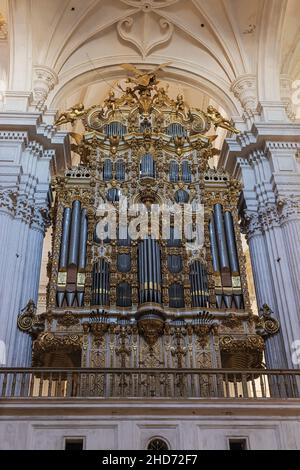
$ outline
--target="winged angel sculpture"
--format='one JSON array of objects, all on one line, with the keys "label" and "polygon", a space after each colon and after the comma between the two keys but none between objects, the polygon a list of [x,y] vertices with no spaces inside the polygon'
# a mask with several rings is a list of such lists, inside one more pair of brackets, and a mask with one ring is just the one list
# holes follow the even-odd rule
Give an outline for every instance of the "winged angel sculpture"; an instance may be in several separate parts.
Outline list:
[{"label": "winged angel sculpture", "polygon": [[[121,64],[121,67],[132,74],[133,76],[127,78],[126,82],[128,85],[124,91],[120,85],[117,86],[123,93],[120,97],[115,95],[115,92],[111,89],[108,96],[103,105],[98,113],[102,123],[106,121],[110,112],[113,116],[121,106],[126,106],[137,105],[141,114],[149,114],[153,108],[153,104],[161,107],[168,106],[179,115],[185,116],[185,109],[186,105],[182,95],[178,95],[176,100],[172,100],[167,94],[166,90],[162,87],[158,87],[159,82],[157,78],[157,72],[171,63],[167,62],[147,71],[138,70],[133,64]],[[228,119],[224,118],[214,106],[208,106],[206,114],[195,107],[195,111],[203,114],[206,118],[208,123],[212,123],[215,129],[219,127],[234,133],[238,134],[239,132]],[[68,123],[72,124],[78,119],[85,119],[92,107],[86,110],[83,104],[79,103],[61,114],[55,122],[56,127]],[[70,136],[74,138],[77,144],[80,142],[80,136],[74,133]],[[189,109],[188,116],[191,120],[196,119],[195,114]],[[154,96],[151,95],[154,90]]]},{"label": "winged angel sculpture", "polygon": [[121,67],[130,72],[134,74],[134,78],[130,77],[127,79],[127,83],[133,83],[135,86],[133,91],[144,91],[152,88],[160,82],[157,79],[157,72],[165,67],[172,62],[167,62],[158,66],[152,70],[147,72],[138,70],[136,67],[131,64],[122,64]]}]

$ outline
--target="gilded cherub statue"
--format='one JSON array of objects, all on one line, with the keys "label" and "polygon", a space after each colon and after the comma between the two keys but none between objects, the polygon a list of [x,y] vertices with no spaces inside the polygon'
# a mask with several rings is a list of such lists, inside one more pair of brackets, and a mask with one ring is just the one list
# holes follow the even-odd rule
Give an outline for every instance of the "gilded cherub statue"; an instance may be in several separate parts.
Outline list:
[{"label": "gilded cherub statue", "polygon": [[62,113],[55,122],[55,126],[59,126],[70,122],[73,125],[74,121],[80,118],[85,114],[84,105],[81,103],[75,105],[68,110]]},{"label": "gilded cherub statue", "polygon": [[174,104],[175,104],[176,113],[180,112],[184,112],[185,111],[185,107],[184,98],[182,94],[178,94],[176,100]]},{"label": "gilded cherub statue", "polygon": [[239,130],[235,128],[229,120],[224,118],[219,112],[217,109],[212,106],[208,106],[207,110],[206,115],[214,124],[216,129],[217,127],[221,127],[222,129],[226,129],[227,131],[234,132],[234,134],[239,134],[240,132]]},{"label": "gilded cherub statue", "polygon": [[208,106],[206,115],[214,124],[215,129],[218,127],[220,127],[236,134],[240,134],[240,131],[234,127],[230,121],[225,118],[219,113],[217,109],[210,105],[211,106]]},{"label": "gilded cherub statue", "polygon": [[155,86],[154,88],[156,92],[156,93],[153,98],[153,102],[157,107],[172,106],[173,102],[174,101],[170,99],[167,93],[168,88],[168,84],[166,88],[160,87]]},{"label": "gilded cherub statue", "polygon": [[114,111],[116,109],[117,99],[113,90],[110,90],[109,93],[108,97],[104,102],[104,106],[108,108],[107,109]]},{"label": "gilded cherub statue", "polygon": [[167,62],[158,66],[151,71],[147,72],[148,71],[141,71],[131,64],[124,64],[120,65],[126,70],[134,74],[134,78],[128,78],[126,83],[131,83],[135,84],[133,91],[144,91],[149,88],[153,89],[151,88],[159,83],[156,76],[157,72],[170,63],[171,62]]}]

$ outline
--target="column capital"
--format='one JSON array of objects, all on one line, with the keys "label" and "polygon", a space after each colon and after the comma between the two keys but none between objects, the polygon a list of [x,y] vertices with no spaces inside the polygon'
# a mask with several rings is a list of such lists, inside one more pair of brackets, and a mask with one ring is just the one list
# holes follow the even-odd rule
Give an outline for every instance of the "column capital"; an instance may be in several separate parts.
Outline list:
[{"label": "column capital", "polygon": [[34,74],[33,75],[33,86],[34,98],[36,105],[37,109],[42,109],[50,91],[51,91],[58,82],[58,77],[56,72],[52,69],[47,66],[41,65],[35,65],[33,69]]},{"label": "column capital", "polygon": [[258,212],[244,211],[242,222],[241,231],[245,234],[248,241],[253,237],[257,236],[262,234],[262,230],[260,218]]},{"label": "column capital", "polygon": [[33,228],[41,231],[44,233],[46,229],[50,226],[50,214],[48,204],[46,203],[42,206],[37,206],[35,201],[31,199],[25,194],[19,194],[16,189],[5,189],[0,191],[0,212],[5,213],[14,218],[19,219]]},{"label": "column capital", "polygon": [[17,199],[17,194],[16,190],[12,189],[3,189],[5,190],[0,190],[0,212],[4,212],[10,215],[14,215]]},{"label": "column capital", "polygon": [[236,98],[239,100],[245,112],[249,116],[253,117],[256,112],[258,102],[257,93],[257,78],[255,74],[246,74],[239,77],[233,82],[231,86],[231,90]]},{"label": "column capital", "polygon": [[281,219],[282,223],[289,222],[287,221],[294,220],[300,220],[300,197],[298,196],[291,196],[293,197],[280,198],[278,201],[278,205],[281,210]]}]

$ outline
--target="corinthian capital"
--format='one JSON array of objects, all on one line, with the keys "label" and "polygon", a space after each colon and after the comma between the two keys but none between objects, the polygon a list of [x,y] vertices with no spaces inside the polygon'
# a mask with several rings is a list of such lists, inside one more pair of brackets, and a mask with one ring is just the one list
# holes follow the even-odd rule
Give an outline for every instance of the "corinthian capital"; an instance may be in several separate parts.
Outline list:
[{"label": "corinthian capital", "polygon": [[16,208],[17,194],[14,190],[10,189],[6,189],[4,190],[0,190],[0,211],[3,211],[10,214],[14,214],[15,208]]},{"label": "corinthian capital", "polygon": [[286,198],[282,198],[278,201],[278,205],[279,209],[281,212],[281,219],[283,223],[287,222],[291,220],[300,220],[300,197],[290,196],[292,197]]},{"label": "corinthian capital", "polygon": [[48,207],[34,207],[33,210],[31,225],[32,227],[41,231],[44,233],[46,229],[50,226],[50,212]]},{"label": "corinthian capital", "polygon": [[255,236],[260,235],[262,234],[262,230],[260,218],[258,213],[257,212],[245,211],[244,214],[242,226],[242,231],[246,236],[248,240]]}]

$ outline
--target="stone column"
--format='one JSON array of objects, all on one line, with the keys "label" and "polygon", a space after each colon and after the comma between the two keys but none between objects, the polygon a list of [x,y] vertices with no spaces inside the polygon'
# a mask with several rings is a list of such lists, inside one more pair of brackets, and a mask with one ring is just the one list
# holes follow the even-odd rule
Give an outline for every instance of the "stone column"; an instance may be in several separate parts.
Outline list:
[{"label": "stone column", "polygon": [[6,347],[6,366],[29,366],[31,359],[31,336],[17,329],[17,321],[18,315],[31,299],[36,303],[37,298],[44,233],[48,222],[48,210],[49,172],[50,156],[39,144],[28,142],[26,133],[18,134],[7,132],[0,136],[0,162],[1,166],[0,177],[0,323],[0,340],[4,342]]},{"label": "stone column", "polygon": [[[300,198],[291,197],[279,201],[279,206],[282,206],[281,217],[281,224],[283,231],[283,237],[291,274],[294,294],[297,305],[300,306]],[[299,323],[300,321],[300,309],[298,315]]]},{"label": "stone column", "polygon": [[[250,254],[257,301],[258,304],[261,308],[264,304],[268,304],[275,312],[279,311],[269,255],[267,246],[260,220],[259,214],[248,212],[245,217],[247,222],[247,229],[246,231]],[[285,350],[282,330],[277,334],[266,339],[265,359],[268,368],[288,368],[288,362]]]}]

